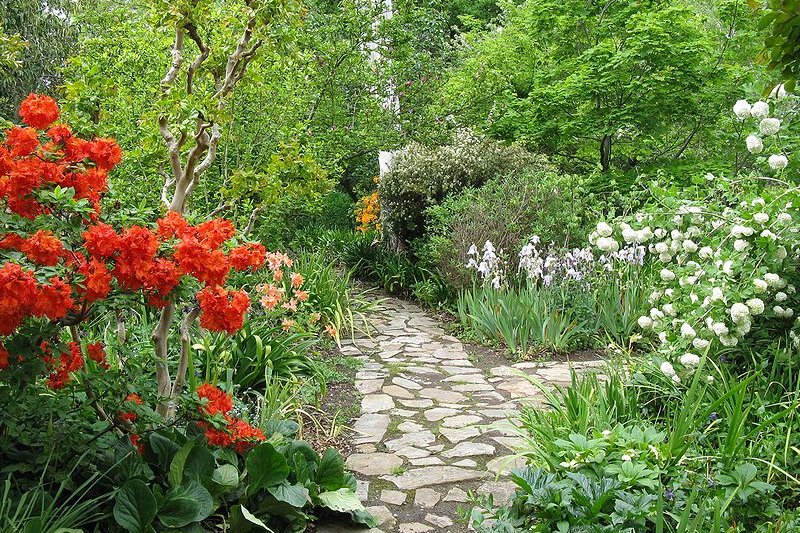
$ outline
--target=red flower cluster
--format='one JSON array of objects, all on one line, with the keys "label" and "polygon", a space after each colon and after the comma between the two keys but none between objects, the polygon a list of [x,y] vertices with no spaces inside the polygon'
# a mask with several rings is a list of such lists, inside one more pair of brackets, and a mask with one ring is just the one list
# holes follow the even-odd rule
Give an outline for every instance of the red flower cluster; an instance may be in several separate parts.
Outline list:
[{"label": "red flower cluster", "polygon": [[37,95],[32,93],[21,103],[19,112],[20,116],[25,123],[37,129],[43,130],[48,128],[54,122],[59,118],[59,109],[55,100],[50,97],[43,95]]},{"label": "red flower cluster", "polygon": [[233,334],[243,326],[244,315],[250,307],[250,299],[245,291],[229,291],[221,287],[215,287],[207,287],[197,294],[197,298],[200,305],[201,313],[200,322],[202,327],[214,331],[223,331]]},{"label": "red flower cluster", "polygon": [[49,284],[39,285],[32,273],[13,263],[5,263],[0,268],[0,335],[11,335],[27,316],[41,317],[45,316],[52,320],[56,320],[66,315],[74,305],[71,295],[71,287],[56,277],[51,278]]},{"label": "red flower cluster", "polygon": [[[135,422],[138,418],[138,414],[133,411],[125,411],[119,413],[119,418],[124,421],[131,423]],[[138,405],[142,405],[143,401],[140,396],[134,393],[130,393],[125,399],[123,403],[132,403]]]},{"label": "red flower cluster", "polygon": [[48,379],[48,386],[53,389],[59,389],[64,387],[69,380],[69,374],[74,371],[81,369],[84,365],[84,361],[80,345],[75,342],[70,342],[68,346],[68,352],[63,352],[56,363],[48,354],[47,359],[56,364],[56,368],[50,375]]},{"label": "red flower cluster", "polygon": [[243,454],[258,441],[264,441],[266,438],[262,431],[252,426],[243,420],[233,417],[228,414],[232,407],[232,398],[216,387],[206,383],[197,388],[197,393],[200,398],[207,401],[201,405],[200,411],[205,415],[212,416],[219,414],[223,416],[227,426],[223,429],[217,429],[207,422],[199,422],[200,427],[204,429],[204,433],[209,444],[220,447],[230,447]]},{"label": "red flower cluster", "polygon": [[105,369],[109,369],[109,365],[106,360],[106,356],[103,344],[99,342],[87,344],[87,352],[89,359],[93,360],[101,367]]},{"label": "red flower cluster", "polygon": [[229,257],[232,266],[237,270],[242,271],[248,269],[258,269],[264,264],[266,257],[266,248],[262,245],[258,243],[251,243],[231,250]]}]

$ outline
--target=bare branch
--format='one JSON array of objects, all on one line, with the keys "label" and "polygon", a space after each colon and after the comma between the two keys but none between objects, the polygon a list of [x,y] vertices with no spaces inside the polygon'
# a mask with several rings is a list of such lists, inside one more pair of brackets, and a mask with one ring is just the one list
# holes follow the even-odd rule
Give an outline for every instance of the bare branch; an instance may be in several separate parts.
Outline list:
[{"label": "bare branch", "polygon": [[193,81],[197,71],[202,64],[209,56],[210,50],[204,43],[193,23],[190,22],[185,25],[186,30],[191,38],[195,43],[200,51],[200,53],[191,64],[187,73],[187,82],[186,86],[188,94],[192,94],[193,88]]},{"label": "bare branch", "polygon": [[180,70],[183,60],[184,32],[184,26],[182,21],[177,23],[176,24],[176,33],[171,52],[171,66],[160,83],[161,86],[164,91],[173,84]]}]

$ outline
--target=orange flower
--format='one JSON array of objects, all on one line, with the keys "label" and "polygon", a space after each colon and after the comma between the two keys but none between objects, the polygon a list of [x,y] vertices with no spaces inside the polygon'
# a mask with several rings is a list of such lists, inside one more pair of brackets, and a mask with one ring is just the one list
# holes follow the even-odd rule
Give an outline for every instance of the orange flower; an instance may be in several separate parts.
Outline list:
[{"label": "orange flower", "polygon": [[299,288],[302,284],[304,280],[303,276],[301,274],[297,273],[292,273],[291,276],[291,284],[293,288]]},{"label": "orange flower", "polygon": [[284,331],[288,331],[295,325],[295,321],[290,319],[284,319],[282,322],[282,328]]},{"label": "orange flower", "polygon": [[46,129],[59,118],[59,109],[55,100],[48,96],[31,93],[21,102],[19,110],[19,115],[26,124],[40,130]]},{"label": "orange flower", "polygon": [[338,330],[333,326],[329,324],[325,326],[325,330],[327,334],[331,336],[333,338],[337,338],[338,334]]},{"label": "orange flower", "polygon": [[294,293],[298,301],[302,302],[306,302],[307,301],[309,297],[309,293],[306,291],[297,289]]}]

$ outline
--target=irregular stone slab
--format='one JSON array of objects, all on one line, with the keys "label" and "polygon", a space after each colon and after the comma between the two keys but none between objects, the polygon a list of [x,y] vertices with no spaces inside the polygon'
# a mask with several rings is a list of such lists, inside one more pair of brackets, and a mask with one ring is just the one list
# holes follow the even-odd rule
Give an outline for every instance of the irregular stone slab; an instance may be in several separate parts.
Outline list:
[{"label": "irregular stone slab", "polygon": [[407,400],[401,399],[397,401],[402,405],[406,407],[413,408],[425,408],[432,407],[434,403],[431,399]]},{"label": "irregular stone slab", "polygon": [[511,450],[516,450],[520,448],[525,444],[525,440],[520,437],[507,437],[491,437],[494,441],[503,446]]},{"label": "irregular stone slab", "polygon": [[509,393],[514,398],[524,398],[538,395],[540,392],[538,388],[534,384],[523,378],[518,378],[512,379],[497,384],[495,388]]},{"label": "irregular stone slab", "polygon": [[469,459],[465,459],[452,463],[453,466],[472,468],[476,467],[477,465],[476,461]]},{"label": "irregular stone slab", "polygon": [[452,391],[433,388],[424,388],[419,391],[419,395],[424,398],[428,398],[439,402],[458,403],[466,401],[467,397],[460,393]]},{"label": "irregular stone slab", "polygon": [[482,421],[482,417],[475,415],[458,415],[446,418],[445,418],[442,423],[444,427],[457,428],[461,428],[478,423]]},{"label": "irregular stone slab", "polygon": [[394,398],[412,399],[415,397],[409,391],[399,386],[395,385],[389,385],[382,388],[382,392]]},{"label": "irregular stone slab", "polygon": [[482,478],[486,473],[480,471],[450,466],[431,466],[419,468],[409,470],[398,476],[383,476],[380,478],[393,483],[399,490],[413,490],[428,486],[444,484],[450,484]]},{"label": "irregular stone slab", "polygon": [[417,522],[413,522],[411,523],[405,523],[399,525],[399,533],[425,533],[434,529],[427,525]]},{"label": "irregular stone slab", "polygon": [[450,382],[458,384],[486,384],[486,380],[484,379],[482,375],[478,375],[474,374],[459,374],[453,375],[443,380],[445,382]]},{"label": "irregular stone slab", "polygon": [[405,501],[407,496],[406,493],[399,491],[385,489],[381,491],[379,498],[382,502],[387,503],[394,505],[402,505]]},{"label": "irregular stone slab", "polygon": [[392,473],[395,469],[403,465],[403,459],[394,454],[384,453],[372,453],[368,454],[353,454],[348,457],[346,461],[346,466],[351,470],[367,476],[387,475]]},{"label": "irregular stone slab", "polygon": [[432,450],[419,448],[412,446],[402,446],[396,451],[397,455],[404,457],[410,460],[413,459],[419,459],[424,458],[430,456],[433,452]]},{"label": "irregular stone slab", "polygon": [[411,465],[416,466],[425,466],[442,465],[445,463],[437,457],[433,456],[427,456],[429,457],[415,458],[410,460]]},{"label": "irregular stone slab", "polygon": [[409,418],[419,414],[415,411],[408,410],[404,409],[396,408],[389,411],[390,414],[398,416],[405,418]]},{"label": "irregular stone slab", "polygon": [[462,428],[446,428],[444,427],[439,429],[439,433],[444,436],[451,442],[455,444],[468,439],[472,438],[481,434],[482,430],[474,425]]},{"label": "irregular stone slab", "polygon": [[445,496],[442,501],[451,502],[467,502],[469,498],[465,491],[457,487],[453,487]]},{"label": "irregular stone slab", "polygon": [[[447,361],[444,363],[445,368],[450,367],[473,367],[474,369],[474,364],[465,357],[464,359],[452,360]],[[467,354],[462,354],[465,355]]]},{"label": "irregular stone slab", "polygon": [[491,385],[487,384],[463,384],[459,385],[453,385],[452,390],[459,392],[469,392],[490,391],[494,391],[494,389]]},{"label": "irregular stone slab", "polygon": [[483,409],[477,411],[483,416],[491,418],[507,418],[516,414],[515,410],[507,409]]},{"label": "irregular stone slab", "polygon": [[490,481],[481,485],[476,492],[479,494],[489,494],[493,495],[495,504],[501,506],[511,501],[515,494],[517,486],[513,482],[507,481]]},{"label": "irregular stone slab", "polygon": [[482,373],[481,369],[476,367],[447,366],[442,367],[443,372],[451,376],[456,375],[474,374],[478,374]]},{"label": "irregular stone slab", "polygon": [[435,422],[456,414],[459,412],[458,410],[449,408],[438,407],[424,411],[424,416],[428,421]]},{"label": "irregular stone slab", "polygon": [[393,399],[389,396],[385,394],[370,394],[362,398],[361,407],[362,412],[367,413],[376,413],[394,408],[395,406]]},{"label": "irregular stone slab", "polygon": [[509,366],[501,366],[490,369],[490,375],[498,377],[519,377],[521,371],[519,369],[513,368]]},{"label": "irregular stone slab", "polygon": [[371,379],[367,380],[357,380],[355,383],[355,387],[358,392],[362,394],[370,394],[379,391],[383,384],[385,379]]},{"label": "irregular stone slab", "polygon": [[398,430],[405,433],[412,433],[421,432],[426,430],[425,426],[422,425],[415,422],[410,421],[406,421],[398,425]]},{"label": "irregular stone slab", "polygon": [[526,462],[524,457],[510,455],[508,456],[498,457],[488,462],[486,466],[487,471],[494,473],[495,475],[506,476],[510,474],[514,470],[525,466]]},{"label": "irregular stone slab", "polygon": [[439,492],[429,488],[421,488],[415,491],[414,505],[425,508],[432,508],[439,502],[442,496]]},{"label": "irregular stone slab", "polygon": [[372,506],[365,509],[376,519],[377,525],[387,531],[393,529],[396,524],[396,519],[393,512],[384,506]]},{"label": "irregular stone slab", "polygon": [[[385,442],[386,448],[401,455],[405,455],[405,449],[411,447],[415,447],[424,448],[431,444],[435,441],[435,437],[432,432],[426,430],[414,433],[407,433],[396,439]],[[429,452],[424,455],[413,454],[417,457],[422,457],[430,454]]]},{"label": "irregular stone slab", "polygon": [[444,452],[441,455],[448,458],[459,457],[471,457],[483,455],[493,455],[495,451],[495,447],[489,444],[468,442],[461,442],[451,449]]},{"label": "irregular stone slab", "polygon": [[354,424],[353,429],[359,437],[356,440],[357,443],[372,443],[381,441],[386,432],[391,418],[387,414],[369,413],[365,413],[360,416]]},{"label": "irregular stone slab", "polygon": [[393,377],[392,382],[397,385],[406,389],[415,390],[419,390],[423,388],[421,385],[409,379],[401,377]]},{"label": "irregular stone slab", "polygon": [[453,525],[453,521],[447,517],[443,516],[436,515],[430,514],[426,514],[424,520],[429,523],[440,528],[444,528],[449,527]]},{"label": "irregular stone slab", "polygon": [[355,449],[358,453],[375,453],[377,450],[375,444],[370,443],[357,445],[356,444]]},{"label": "irregular stone slab", "polygon": [[356,495],[358,496],[359,500],[363,502],[367,501],[368,497],[369,489],[369,482],[362,480],[356,480]]}]

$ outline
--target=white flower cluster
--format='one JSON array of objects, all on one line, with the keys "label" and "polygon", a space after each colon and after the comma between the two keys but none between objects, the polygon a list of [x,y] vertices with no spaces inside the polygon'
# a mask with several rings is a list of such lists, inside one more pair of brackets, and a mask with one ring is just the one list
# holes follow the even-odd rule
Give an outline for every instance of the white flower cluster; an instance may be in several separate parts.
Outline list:
[{"label": "white flower cluster", "polygon": [[[758,133],[753,133],[747,136],[745,143],[748,151],[753,154],[761,154],[764,150],[764,138],[773,137],[779,133],[782,123],[780,119],[775,117],[770,117],[770,106],[768,102],[758,101],[751,105],[747,100],[741,99],[736,102],[733,107],[733,112],[740,121],[752,118],[758,121]],[[767,158],[767,162],[770,168],[778,172],[786,168],[789,162],[787,156],[782,153],[774,153]],[[777,100],[783,99],[787,94],[782,85],[773,90],[771,97]]]},{"label": "white flower cluster", "polygon": [[496,289],[501,288],[503,277],[503,262],[496,252],[495,248],[491,241],[487,240],[484,245],[482,254],[480,254],[476,245],[472,244],[467,253],[468,259],[466,266],[468,269],[475,268],[483,279],[491,282],[492,286]]},{"label": "white flower cluster", "polygon": [[690,369],[699,363],[701,353],[710,348],[736,346],[752,329],[755,318],[763,314],[765,319],[787,319],[794,315],[793,304],[795,288],[787,282],[783,273],[793,268],[786,258],[797,255],[800,239],[792,223],[794,206],[784,198],[769,203],[757,196],[733,208],[723,208],[686,201],[673,213],[658,211],[642,213],[613,223],[600,222],[588,239],[600,249],[608,248],[608,241],[634,243],[647,248],[649,261],[656,263],[656,286],[649,299],[651,310],[638,319],[638,325],[659,339],[661,352],[667,359],[661,368],[665,375],[679,381],[674,364]]}]

